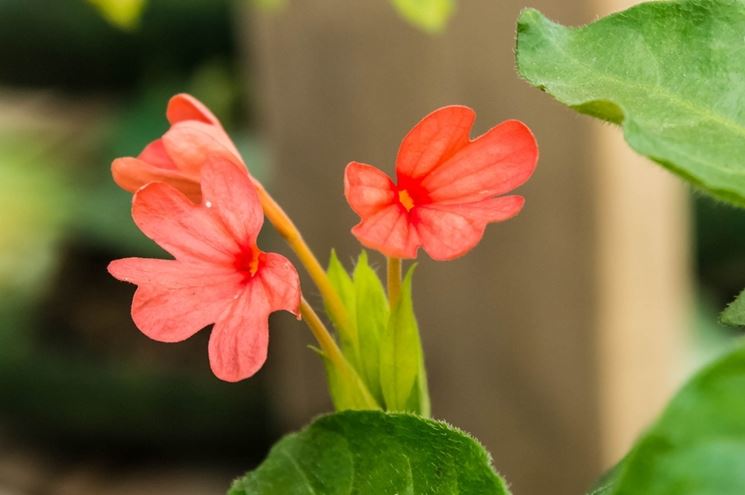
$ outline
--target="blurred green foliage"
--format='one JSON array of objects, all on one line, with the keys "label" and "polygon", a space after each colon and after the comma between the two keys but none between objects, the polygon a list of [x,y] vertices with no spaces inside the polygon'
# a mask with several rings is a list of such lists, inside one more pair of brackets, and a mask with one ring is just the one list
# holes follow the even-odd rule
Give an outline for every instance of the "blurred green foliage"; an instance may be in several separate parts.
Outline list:
[{"label": "blurred green foliage", "polygon": [[230,2],[226,0],[150,0],[135,31],[121,31],[101,17],[95,7],[86,1],[4,0],[0,4],[0,83],[38,87],[50,86],[90,96],[90,92],[115,91],[123,92],[169,80],[181,80],[206,61],[213,59],[233,60],[236,50],[232,28]]},{"label": "blurred green foliage", "polygon": [[401,16],[413,25],[425,31],[433,33],[441,32],[446,27],[447,23],[454,12],[456,3],[455,0],[390,0]]},{"label": "blurred green foliage", "polygon": [[[441,32],[446,26],[455,9],[456,0],[389,0],[400,16],[413,25],[425,31],[433,33]],[[104,18],[123,29],[128,30],[138,25],[141,16],[149,0],[88,0],[91,4],[96,6]],[[289,0],[244,0],[252,2],[257,8],[269,10],[277,10],[286,6]]]},{"label": "blurred green foliage", "polygon": [[[127,256],[162,256],[162,251],[135,228],[130,216],[131,195],[117,188],[111,179],[109,164],[114,157],[134,155],[166,130],[165,107],[170,95],[187,90],[207,103],[233,132],[255,173],[264,174],[261,149],[245,128],[250,122],[250,97],[239,75],[229,2],[218,0],[152,0],[144,11],[137,30],[124,32],[109,23],[87,1],[7,0],[0,3],[0,165],[0,361],[0,420],[16,435],[56,445],[65,453],[75,448],[109,454],[132,452],[202,457],[240,456],[244,463],[258,460],[276,434],[263,375],[241,384],[223,384],[210,374],[207,356],[207,331],[179,347],[156,343],[143,336],[131,322],[128,310],[134,287],[116,282],[105,271],[110,259]],[[24,126],[6,117],[4,104],[23,117]]]},{"label": "blurred green foliage", "polygon": [[88,0],[92,5],[96,6],[103,16],[112,23],[124,29],[130,29],[138,25],[141,14],[146,4],[146,0]]}]

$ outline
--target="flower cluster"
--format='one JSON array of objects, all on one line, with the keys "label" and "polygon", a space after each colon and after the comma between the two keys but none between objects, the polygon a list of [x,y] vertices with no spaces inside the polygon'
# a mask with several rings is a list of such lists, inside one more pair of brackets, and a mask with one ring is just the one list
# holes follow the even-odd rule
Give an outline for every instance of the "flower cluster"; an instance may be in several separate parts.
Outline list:
[{"label": "flower cluster", "polygon": [[[311,316],[306,318],[329,360],[340,359],[341,369],[357,378],[319,319],[302,299],[298,274],[291,262],[282,255],[260,251],[256,242],[266,211],[272,221],[285,218],[271,198],[265,203],[256,190],[266,193],[250,175],[239,153],[216,117],[195,98],[182,94],[171,98],[166,113],[172,127],[135,157],[117,158],[112,165],[113,180],[122,188],[133,193],[132,216],[140,230],[174,257],[170,260],[131,258],[113,261],[108,269],[115,278],[138,285],[130,309],[136,326],[147,336],[160,342],[179,342],[214,323],[209,344],[209,360],[216,377],[234,382],[254,375],[267,358],[269,313],[280,310]],[[534,137],[526,125],[514,120],[503,122],[472,141],[469,136],[475,117],[474,111],[464,106],[447,106],[433,112],[416,125],[402,141],[396,161],[396,183],[373,166],[351,161],[344,175],[346,201],[362,219],[351,231],[363,245],[377,250],[392,259],[415,258],[420,246],[435,260],[448,260],[461,256],[478,244],[488,223],[506,220],[519,212],[525,203],[522,195],[502,196],[525,182],[534,171],[538,152]],[[298,232],[292,245],[312,276],[329,306],[343,312],[342,302],[319,273],[316,262]],[[287,219],[283,228],[291,233],[295,227]]]},{"label": "flower cluster", "polygon": [[255,188],[245,168],[236,165],[238,153],[212,114],[192,97],[180,95],[171,99],[167,115],[173,126],[162,138],[152,143],[136,158],[120,158],[113,163],[113,175],[118,184],[128,190],[137,188],[132,203],[132,217],[141,231],[174,256],[174,260],[130,258],[113,261],[109,266],[110,273],[118,279],[139,285],[132,303],[132,318],[140,330],[152,339],[163,342],[178,342],[188,338],[209,324],[215,323],[209,342],[210,365],[216,376],[227,381],[236,381],[252,376],[266,361],[268,341],[268,317],[271,312],[283,309],[297,314],[300,300],[299,277],[293,265],[282,255],[261,251],[255,244],[264,219]]}]

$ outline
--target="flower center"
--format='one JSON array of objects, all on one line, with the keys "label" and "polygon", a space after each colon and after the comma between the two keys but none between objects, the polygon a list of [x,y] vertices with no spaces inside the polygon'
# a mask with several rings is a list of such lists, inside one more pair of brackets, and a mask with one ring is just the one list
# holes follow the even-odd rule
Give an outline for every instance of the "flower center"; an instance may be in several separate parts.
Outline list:
[{"label": "flower center", "polygon": [[399,201],[404,207],[409,212],[414,206],[414,202],[409,192],[405,189],[399,190],[398,197]]},{"label": "flower center", "polygon": [[244,278],[244,282],[247,281],[255,275],[259,268],[262,253],[258,248],[242,247],[240,252],[236,256],[234,266],[238,272],[242,274]]}]

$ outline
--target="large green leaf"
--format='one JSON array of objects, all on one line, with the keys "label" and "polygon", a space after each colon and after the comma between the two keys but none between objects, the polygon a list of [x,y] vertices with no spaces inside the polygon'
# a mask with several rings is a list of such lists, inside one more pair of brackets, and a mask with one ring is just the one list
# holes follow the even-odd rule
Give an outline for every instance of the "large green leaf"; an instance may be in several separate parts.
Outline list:
[{"label": "large green leaf", "polygon": [[745,326],[745,289],[723,312],[721,316],[721,321],[727,325]]},{"label": "large green leaf", "polygon": [[741,344],[738,348],[698,373],[673,399],[660,419],[641,439],[597,493],[604,495],[718,495],[745,493],[745,345]]},{"label": "large green leaf", "polygon": [[530,9],[523,11],[518,21],[517,62],[519,72],[526,80],[577,111],[622,125],[626,141],[633,149],[663,165],[691,183],[722,199],[745,207],[745,39],[745,2],[741,0],[683,0],[644,3],[620,13],[608,16],[581,28],[568,28],[549,21],[537,11]]},{"label": "large green leaf", "polygon": [[228,495],[334,495],[363,494],[437,495],[500,495],[509,493],[504,482],[493,469],[489,454],[470,436],[444,423],[406,414],[365,411],[349,411],[321,417],[299,433],[288,435],[275,445],[266,460],[255,470],[233,483]]}]

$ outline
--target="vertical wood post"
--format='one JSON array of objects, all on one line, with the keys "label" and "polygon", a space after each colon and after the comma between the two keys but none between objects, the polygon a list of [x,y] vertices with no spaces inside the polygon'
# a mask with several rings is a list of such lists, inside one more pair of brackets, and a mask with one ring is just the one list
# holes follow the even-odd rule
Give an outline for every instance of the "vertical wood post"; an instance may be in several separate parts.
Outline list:
[{"label": "vertical wood post", "polygon": [[[597,355],[600,398],[601,442],[603,463],[608,466],[620,459],[628,450],[636,438],[656,417],[681,381],[690,303],[689,208],[686,187],[670,173],[633,152],[625,142],[620,129],[594,122],[591,129],[592,163],[595,171],[597,250]],[[628,8],[640,2],[633,0],[592,0],[591,5],[594,15],[605,15]]]}]

